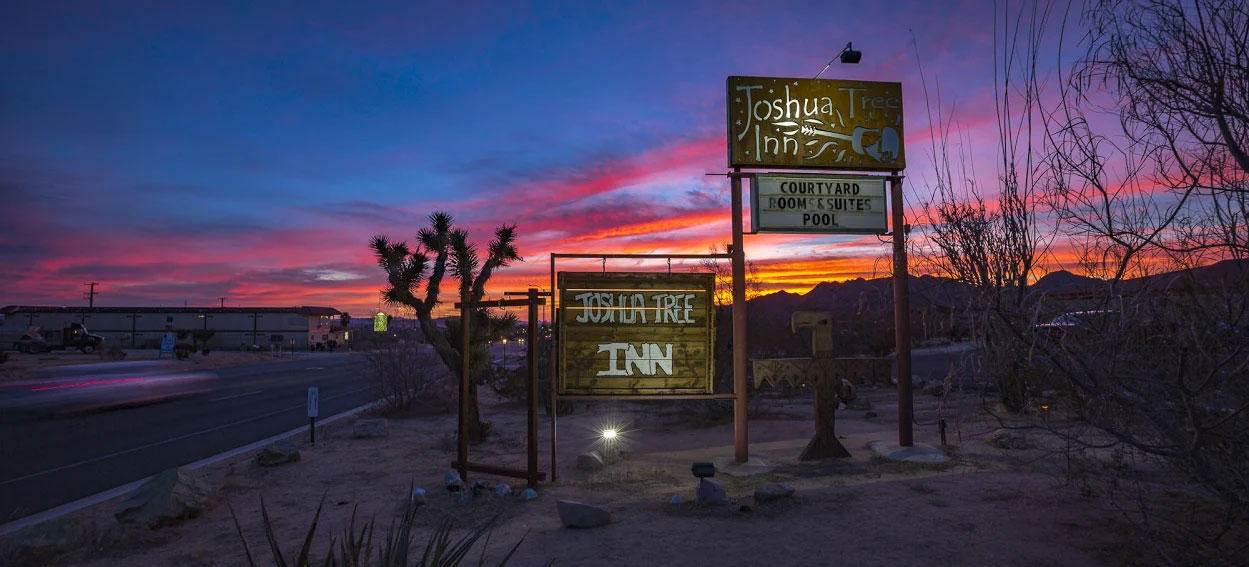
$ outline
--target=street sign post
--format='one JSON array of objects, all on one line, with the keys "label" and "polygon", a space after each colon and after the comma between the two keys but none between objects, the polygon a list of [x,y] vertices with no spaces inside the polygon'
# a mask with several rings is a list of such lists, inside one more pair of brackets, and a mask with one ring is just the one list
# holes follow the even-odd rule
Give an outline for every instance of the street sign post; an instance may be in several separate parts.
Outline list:
[{"label": "street sign post", "polygon": [[173,332],[168,332],[162,339],[160,345],[160,350],[158,354],[158,358],[162,357],[166,354],[173,354],[176,339]]},{"label": "street sign post", "polygon": [[315,445],[315,421],[319,414],[319,388],[314,386],[308,388],[307,397],[307,415],[310,421],[310,439],[312,444]]}]

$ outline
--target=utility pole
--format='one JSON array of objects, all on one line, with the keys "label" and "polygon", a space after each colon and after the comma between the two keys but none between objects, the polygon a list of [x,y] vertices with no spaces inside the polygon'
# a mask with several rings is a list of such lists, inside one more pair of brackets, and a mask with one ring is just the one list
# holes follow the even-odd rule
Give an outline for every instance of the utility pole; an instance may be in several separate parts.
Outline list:
[{"label": "utility pole", "polygon": [[89,303],[89,307],[93,307],[94,299],[96,294],[95,287],[99,283],[95,282],[87,282],[82,285],[89,287],[89,291],[83,294],[84,299],[88,299]]},{"label": "utility pole", "polygon": [[220,297],[220,307],[223,308],[224,308],[224,300],[228,297]]}]

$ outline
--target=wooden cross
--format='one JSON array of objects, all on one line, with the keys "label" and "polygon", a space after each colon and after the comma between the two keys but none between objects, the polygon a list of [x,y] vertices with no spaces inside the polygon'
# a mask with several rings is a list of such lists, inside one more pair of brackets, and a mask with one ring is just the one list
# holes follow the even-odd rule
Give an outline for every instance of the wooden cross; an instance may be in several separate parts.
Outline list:
[{"label": "wooden cross", "polygon": [[827,312],[799,311],[791,315],[791,331],[797,333],[800,328],[811,328],[814,354],[813,358],[789,358],[753,360],[754,381],[757,388],[765,383],[775,386],[778,381],[784,380],[795,386],[811,384],[815,396],[814,405],[816,432],[800,456],[800,460],[805,461],[833,457],[850,457],[849,453],[837,438],[835,431],[835,411],[840,401],[850,401],[856,398],[855,383],[862,383],[865,377],[876,379],[889,374],[889,361],[884,358],[833,358],[832,314]]}]

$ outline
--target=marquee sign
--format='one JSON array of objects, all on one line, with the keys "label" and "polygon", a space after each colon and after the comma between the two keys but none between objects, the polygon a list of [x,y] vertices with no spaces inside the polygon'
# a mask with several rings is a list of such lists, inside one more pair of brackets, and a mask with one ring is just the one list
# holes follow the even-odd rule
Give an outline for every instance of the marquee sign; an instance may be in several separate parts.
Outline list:
[{"label": "marquee sign", "polygon": [[901,83],[837,80],[730,76],[727,81],[729,166],[757,168],[770,167],[878,171],[889,171],[905,169]]},{"label": "marquee sign", "polygon": [[713,392],[713,343],[715,331],[714,292],[714,273],[682,273],[560,272],[559,277],[558,394],[709,394]]},{"label": "marquee sign", "polygon": [[753,232],[808,233],[839,234],[846,233],[883,233],[887,231],[887,219],[885,195],[885,177],[860,176],[762,173],[751,175],[751,224]]}]

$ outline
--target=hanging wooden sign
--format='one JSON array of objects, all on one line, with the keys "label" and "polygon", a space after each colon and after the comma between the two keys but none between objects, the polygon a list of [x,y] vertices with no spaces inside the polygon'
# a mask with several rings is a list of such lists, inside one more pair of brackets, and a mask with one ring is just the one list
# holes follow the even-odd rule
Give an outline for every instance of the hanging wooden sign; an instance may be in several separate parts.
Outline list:
[{"label": "hanging wooden sign", "polygon": [[709,394],[713,392],[715,315],[713,299],[715,280],[712,273],[636,273],[560,272],[558,276],[560,299],[558,345],[558,394],[603,394],[607,395],[650,394]]}]

